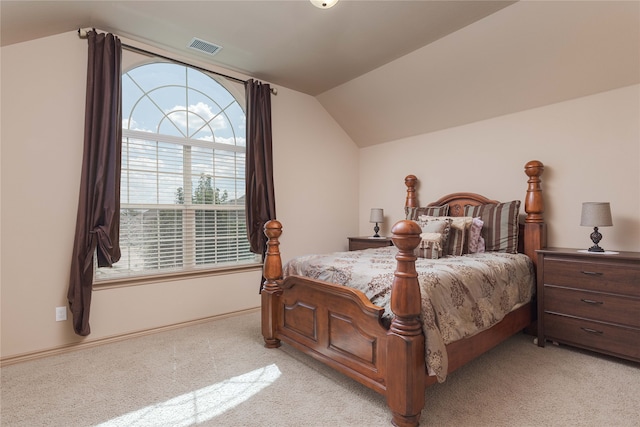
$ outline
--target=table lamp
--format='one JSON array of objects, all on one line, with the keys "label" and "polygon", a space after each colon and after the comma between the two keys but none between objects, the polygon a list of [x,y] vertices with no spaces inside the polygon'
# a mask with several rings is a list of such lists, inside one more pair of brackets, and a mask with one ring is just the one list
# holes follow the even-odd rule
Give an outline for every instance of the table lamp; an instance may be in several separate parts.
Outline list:
[{"label": "table lamp", "polygon": [[381,208],[372,208],[371,210],[370,217],[370,221],[371,223],[375,223],[374,231],[375,233],[373,237],[381,237],[378,233],[380,229],[378,225],[378,223],[382,223],[384,219],[383,213],[383,209]]},{"label": "table lamp", "polygon": [[587,250],[590,252],[605,252],[605,250],[598,245],[603,236],[598,232],[598,227],[608,226],[612,226],[612,218],[610,208],[610,203],[606,202],[584,202],[582,205],[581,221],[580,225],[585,226],[594,227],[594,231],[589,235],[594,245]]}]

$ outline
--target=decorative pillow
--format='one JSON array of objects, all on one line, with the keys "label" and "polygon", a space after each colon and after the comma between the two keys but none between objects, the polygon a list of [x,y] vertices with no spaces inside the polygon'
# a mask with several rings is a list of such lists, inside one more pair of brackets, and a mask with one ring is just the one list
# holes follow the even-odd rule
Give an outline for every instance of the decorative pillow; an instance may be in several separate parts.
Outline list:
[{"label": "decorative pillow", "polygon": [[518,247],[518,232],[519,230],[518,221],[520,202],[518,199],[510,202],[475,206],[465,205],[465,215],[476,217],[480,217],[483,222],[483,226],[481,234],[485,241],[485,250],[490,251],[512,253],[517,253]]},{"label": "decorative pillow", "polygon": [[433,259],[437,259],[441,257],[449,235],[451,221],[447,219],[443,219],[439,217],[430,217],[430,219],[423,216],[419,218],[418,223],[422,227],[421,242],[417,249],[416,255],[419,257]]},{"label": "decorative pillow", "polygon": [[473,219],[472,217],[436,217],[421,215],[418,222],[438,219],[445,220],[450,220],[451,222],[450,230],[447,243],[443,245],[443,255],[453,255],[458,256],[463,255],[466,241],[465,241],[467,233]]},{"label": "decorative pillow", "polygon": [[439,259],[442,255],[442,235],[439,233],[422,233],[421,236],[422,239],[416,251],[416,256],[423,258],[432,259]]},{"label": "decorative pillow", "polygon": [[[484,252],[484,241],[481,236],[481,233],[483,225],[483,221],[478,217],[474,217],[470,226],[468,236],[467,243],[468,241],[467,248],[468,249],[467,253],[473,253]],[[482,246],[480,249],[480,244],[482,241]]]},{"label": "decorative pillow", "polygon": [[453,232],[450,232],[449,241],[446,251],[448,255],[460,256],[464,254],[468,231],[472,223],[473,218],[469,216],[463,217],[451,217],[452,221],[451,227]]},{"label": "decorative pillow", "polygon": [[450,205],[446,204],[441,206],[423,207],[413,208],[406,207],[405,210],[406,215],[406,219],[416,220],[422,215],[437,217],[447,216],[449,211],[449,206]]}]

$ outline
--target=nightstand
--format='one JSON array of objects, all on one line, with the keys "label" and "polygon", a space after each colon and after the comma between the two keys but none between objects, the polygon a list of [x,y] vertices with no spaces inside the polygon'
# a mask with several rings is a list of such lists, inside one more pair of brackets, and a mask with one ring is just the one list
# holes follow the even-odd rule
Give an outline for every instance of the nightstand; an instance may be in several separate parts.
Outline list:
[{"label": "nightstand", "polygon": [[393,246],[393,243],[390,237],[382,237],[376,238],[363,236],[365,237],[349,237],[349,251],[360,250],[364,249],[384,247],[389,246]]},{"label": "nightstand", "polygon": [[634,361],[640,362],[640,252],[620,252],[616,254],[581,253],[577,249],[557,248],[548,248],[536,251],[538,255],[537,288],[538,310],[538,345],[544,347],[546,339]]}]

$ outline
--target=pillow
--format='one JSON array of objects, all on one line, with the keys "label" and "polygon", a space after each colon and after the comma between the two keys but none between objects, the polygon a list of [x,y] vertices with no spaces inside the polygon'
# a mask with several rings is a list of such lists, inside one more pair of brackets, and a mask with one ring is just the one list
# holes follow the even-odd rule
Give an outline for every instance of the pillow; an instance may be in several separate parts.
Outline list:
[{"label": "pillow", "polygon": [[467,235],[472,222],[473,218],[469,216],[463,217],[452,217],[452,222],[451,227],[453,231],[450,234],[449,243],[445,252],[449,255],[460,256],[464,254],[467,243]]},{"label": "pillow", "polygon": [[435,217],[423,215],[419,217],[417,222],[420,226],[422,230],[422,233],[442,233],[449,232],[451,221],[449,218],[441,217]]},{"label": "pillow", "polygon": [[474,217],[470,226],[468,235],[467,244],[467,253],[473,253],[484,252],[484,239],[482,239],[481,234],[482,229],[483,225],[483,221],[478,217]]},{"label": "pillow", "polygon": [[512,253],[517,253],[518,247],[518,234],[519,230],[518,221],[520,202],[518,199],[510,202],[475,206],[465,205],[465,215],[476,217],[480,217],[483,222],[483,226],[481,234],[485,241],[485,250],[490,251]]},{"label": "pillow", "polygon": [[416,256],[421,258],[434,259],[439,259],[442,255],[442,237],[440,233],[421,233],[421,241],[419,245],[416,250]]},{"label": "pillow", "polygon": [[471,224],[473,219],[472,217],[435,217],[423,215],[419,217],[419,222],[424,221],[438,219],[451,221],[450,229],[447,243],[443,245],[443,253],[446,255],[453,255],[458,256],[463,255],[465,248],[465,242],[467,231]]},{"label": "pillow", "polygon": [[406,219],[417,220],[420,215],[434,216],[435,217],[447,216],[449,211],[449,206],[450,205],[446,204],[441,206],[421,207],[415,208],[405,207]]},{"label": "pillow", "polygon": [[437,259],[441,257],[449,235],[451,221],[447,219],[443,219],[439,217],[432,217],[429,219],[422,217],[418,222],[422,229],[421,237],[421,241],[416,251],[416,256],[424,258]]}]

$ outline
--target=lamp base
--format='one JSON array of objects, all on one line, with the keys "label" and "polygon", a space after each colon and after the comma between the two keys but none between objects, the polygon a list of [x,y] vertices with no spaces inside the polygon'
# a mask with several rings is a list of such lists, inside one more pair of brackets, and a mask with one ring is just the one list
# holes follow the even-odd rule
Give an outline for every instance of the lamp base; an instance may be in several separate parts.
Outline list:
[{"label": "lamp base", "polygon": [[598,227],[594,227],[594,231],[590,234],[590,237],[594,245],[587,250],[590,252],[605,252],[605,250],[598,245],[599,241],[602,239],[602,235],[598,232]]},{"label": "lamp base", "polygon": [[374,228],[374,231],[375,233],[373,237],[377,237],[376,238],[380,237],[380,235],[378,233],[380,229],[378,225],[378,223],[374,223],[376,224]]}]

